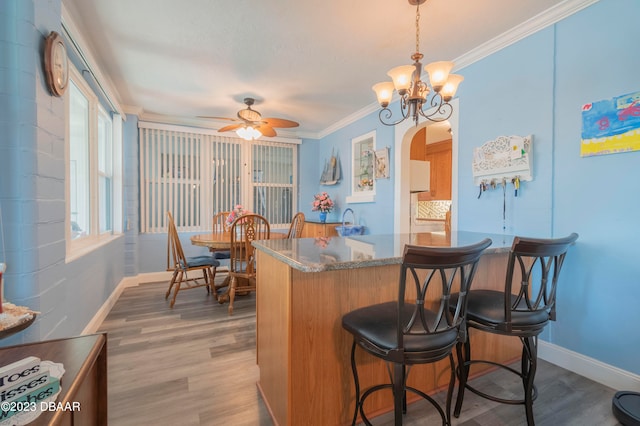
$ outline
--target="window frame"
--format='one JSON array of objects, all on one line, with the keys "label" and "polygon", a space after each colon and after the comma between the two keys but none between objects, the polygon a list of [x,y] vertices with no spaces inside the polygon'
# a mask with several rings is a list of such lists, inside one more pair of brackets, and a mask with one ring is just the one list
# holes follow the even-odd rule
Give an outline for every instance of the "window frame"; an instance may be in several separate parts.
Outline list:
[{"label": "window frame", "polygon": [[[82,75],[72,63],[69,64],[69,84],[77,87],[89,103],[89,130],[87,143],[88,144],[88,167],[89,167],[89,229],[87,230],[87,235],[74,239],[71,232],[71,161],[70,161],[71,141],[70,115],[71,90],[67,90],[64,96],[65,103],[65,241],[66,241],[66,262],[72,261],[100,247],[118,237],[122,233],[122,215],[118,213],[122,205],[121,190],[118,185],[121,185],[121,155],[122,136],[116,134],[119,131],[121,132],[121,125],[115,122],[119,120],[119,115],[110,114],[105,108],[103,108],[98,97]],[[103,113],[103,117],[108,119],[108,132],[111,138],[110,154],[111,154],[111,230],[100,233],[99,149],[98,149],[98,116]],[[118,120],[115,120],[114,116],[118,116]]]}]

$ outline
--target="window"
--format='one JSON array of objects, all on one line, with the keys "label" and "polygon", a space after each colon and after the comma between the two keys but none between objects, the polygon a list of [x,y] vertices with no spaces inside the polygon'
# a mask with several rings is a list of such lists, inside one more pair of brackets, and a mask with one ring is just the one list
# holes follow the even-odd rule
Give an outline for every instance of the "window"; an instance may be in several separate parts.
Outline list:
[{"label": "window", "polygon": [[141,220],[141,232],[166,232],[166,212],[171,211],[179,231],[205,231],[211,229],[211,220],[216,212],[232,210],[236,204],[242,204],[245,209],[265,216],[272,227],[287,227],[296,211],[297,201],[297,185],[295,177],[297,173],[297,147],[296,143],[257,140],[250,142],[237,138],[221,136],[210,131],[152,123],[140,122]]},{"label": "window", "polygon": [[98,115],[98,169],[99,191],[98,203],[99,207],[99,233],[112,232],[112,196],[113,178],[112,155],[113,151],[112,146],[112,123],[110,118],[101,106]]},{"label": "window", "polygon": [[121,232],[121,214],[116,214],[116,205],[121,205],[121,201],[113,197],[115,193],[122,193],[115,185],[121,181],[114,165],[121,163],[119,157],[114,155],[115,148],[121,144],[121,134],[115,135],[114,128],[117,120],[119,129],[119,114],[113,117],[98,103],[98,98],[75,68],[71,67],[69,86],[65,99],[67,111],[67,219],[67,258],[78,256],[101,244],[115,232]]},{"label": "window", "polygon": [[347,203],[354,203],[371,202],[375,201],[375,194],[376,192],[374,170],[376,138],[376,132],[374,131],[352,139],[352,152],[351,195],[346,198]]}]

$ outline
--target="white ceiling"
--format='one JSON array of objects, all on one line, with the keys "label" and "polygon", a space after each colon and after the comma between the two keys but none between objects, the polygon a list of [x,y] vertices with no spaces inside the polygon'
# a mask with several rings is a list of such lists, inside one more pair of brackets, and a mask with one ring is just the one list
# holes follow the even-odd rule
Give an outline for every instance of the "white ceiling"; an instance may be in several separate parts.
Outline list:
[{"label": "white ceiling", "polygon": [[[117,91],[117,101],[128,108],[142,109],[144,117],[161,117],[168,122],[200,122],[193,119],[200,115],[233,117],[243,107],[242,98],[249,96],[256,98],[255,108],[265,117],[280,117],[300,122],[300,127],[291,135],[306,136],[318,135],[345,117],[376,104],[371,85],[388,79],[386,73],[391,67],[411,63],[410,56],[415,48],[415,7],[404,0],[127,0],[63,0],[63,5],[82,35],[98,66]],[[437,60],[453,60],[552,7],[577,0],[429,0],[421,6],[420,47],[425,63]],[[206,121],[205,126],[217,126]]]}]

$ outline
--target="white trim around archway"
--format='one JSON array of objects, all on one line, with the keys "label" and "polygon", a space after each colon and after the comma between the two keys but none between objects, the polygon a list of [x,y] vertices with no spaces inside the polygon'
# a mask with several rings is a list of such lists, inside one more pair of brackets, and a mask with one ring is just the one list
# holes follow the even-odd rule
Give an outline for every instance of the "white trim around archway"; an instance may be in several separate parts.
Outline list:
[{"label": "white trim around archway", "polygon": [[[394,162],[394,234],[410,233],[410,196],[409,192],[410,176],[410,169],[409,165],[411,141],[418,130],[429,125],[429,122],[419,124],[416,128],[411,120],[407,120],[395,126]],[[457,204],[458,194],[458,145],[459,103],[457,98],[450,101],[454,111],[449,119],[452,131],[452,200],[451,231],[457,230],[458,214]]]}]

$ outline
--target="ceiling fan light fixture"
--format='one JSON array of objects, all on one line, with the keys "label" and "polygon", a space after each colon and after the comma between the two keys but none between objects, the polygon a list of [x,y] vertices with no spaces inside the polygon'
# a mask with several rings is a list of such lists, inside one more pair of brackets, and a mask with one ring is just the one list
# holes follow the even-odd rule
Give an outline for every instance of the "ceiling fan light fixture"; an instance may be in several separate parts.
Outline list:
[{"label": "ceiling fan light fixture", "polygon": [[242,138],[249,141],[251,140],[255,140],[261,137],[262,133],[258,130],[255,128],[251,126],[248,126],[244,127],[240,127],[240,128],[236,130],[237,135]]}]

